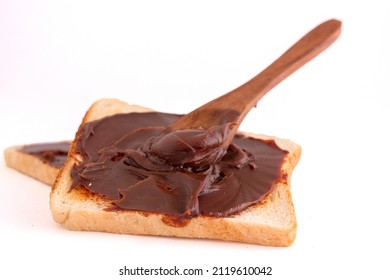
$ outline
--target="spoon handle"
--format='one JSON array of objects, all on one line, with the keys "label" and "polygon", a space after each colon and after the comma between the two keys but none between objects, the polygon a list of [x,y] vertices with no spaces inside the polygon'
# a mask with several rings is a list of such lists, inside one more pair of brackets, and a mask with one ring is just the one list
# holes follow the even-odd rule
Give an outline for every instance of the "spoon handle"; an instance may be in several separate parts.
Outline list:
[{"label": "spoon handle", "polygon": [[[295,71],[328,47],[337,39],[341,31],[341,22],[335,19],[331,19],[317,26],[303,37],[263,71],[244,84],[230,92],[206,104],[191,112],[170,126],[171,130],[186,129],[192,128],[194,129],[201,128],[205,129],[222,123],[233,122],[237,124],[237,128],[247,114],[265,94]],[[234,114],[217,114],[223,110],[231,110],[237,112]]]}]

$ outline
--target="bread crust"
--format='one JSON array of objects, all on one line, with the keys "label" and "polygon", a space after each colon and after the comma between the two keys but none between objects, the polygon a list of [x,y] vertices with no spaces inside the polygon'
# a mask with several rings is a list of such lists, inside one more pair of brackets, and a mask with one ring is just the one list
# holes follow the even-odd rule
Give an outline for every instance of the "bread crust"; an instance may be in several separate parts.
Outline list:
[{"label": "bread crust", "polygon": [[[250,243],[271,246],[290,246],[295,239],[297,226],[295,212],[290,190],[290,181],[292,172],[299,160],[301,152],[300,146],[290,141],[267,136],[247,133],[250,136],[265,139],[274,139],[279,147],[289,152],[283,165],[283,171],[287,176],[284,181],[276,184],[272,192],[265,197],[261,202],[248,208],[236,215],[222,218],[199,216],[191,219],[183,226],[173,226],[166,222],[167,216],[162,214],[125,210],[106,211],[105,209],[111,205],[111,201],[89,193],[83,188],[70,189],[72,181],[70,174],[73,166],[80,159],[73,151],[73,143],[66,163],[60,171],[50,195],[50,206],[53,218],[58,223],[71,230],[90,231],[98,231],[123,234],[132,234],[170,236],[190,238],[203,238]],[[94,103],[87,112],[81,124],[110,115],[119,113],[151,111],[150,109],[131,105],[115,99],[103,99]]]}]

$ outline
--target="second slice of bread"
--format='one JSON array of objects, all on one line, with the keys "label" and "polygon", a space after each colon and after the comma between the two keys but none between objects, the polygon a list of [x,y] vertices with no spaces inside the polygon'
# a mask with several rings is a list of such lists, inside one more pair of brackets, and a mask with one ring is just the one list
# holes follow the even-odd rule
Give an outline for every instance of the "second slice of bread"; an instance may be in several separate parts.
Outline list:
[{"label": "second slice of bread", "polygon": [[[164,214],[150,213],[145,213],[141,211],[106,211],[105,209],[111,205],[111,201],[90,193],[80,186],[70,190],[72,182],[71,171],[74,164],[81,159],[71,146],[67,161],[60,171],[50,195],[50,205],[53,218],[58,223],[71,230],[96,231],[125,234],[135,234],[214,239],[250,243],[272,246],[288,246],[295,240],[297,224],[290,189],[290,180],[292,172],[299,160],[301,152],[300,146],[290,141],[259,135],[247,134],[262,139],[274,139],[277,145],[282,149],[288,151],[288,154],[282,168],[289,178],[282,183],[278,183],[274,186],[273,191],[260,202],[233,216],[221,218],[200,216],[192,218],[189,223],[181,227],[176,227],[163,222]],[[121,113],[151,111],[139,106],[131,106],[124,102],[114,99],[103,99],[94,103],[87,112],[83,120],[82,124],[111,115]]]},{"label": "second slice of bread", "polygon": [[26,153],[22,151],[23,147],[22,145],[10,147],[4,150],[4,155],[5,161],[7,166],[16,170],[22,173],[40,181],[50,186],[52,186],[54,183],[60,168],[52,165],[44,161],[36,156]]}]

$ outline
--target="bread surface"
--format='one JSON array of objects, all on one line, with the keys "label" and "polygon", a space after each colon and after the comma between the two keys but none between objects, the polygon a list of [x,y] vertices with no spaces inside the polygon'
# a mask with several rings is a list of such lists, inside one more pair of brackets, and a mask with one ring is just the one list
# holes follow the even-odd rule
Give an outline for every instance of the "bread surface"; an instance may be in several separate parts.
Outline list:
[{"label": "bread surface", "polygon": [[[82,187],[70,188],[72,181],[70,173],[74,164],[81,159],[73,150],[72,144],[68,158],[64,166],[60,171],[50,195],[50,206],[53,218],[58,223],[71,230],[92,231],[98,231],[123,234],[134,234],[168,236],[192,238],[203,238],[250,243],[271,246],[289,246],[295,240],[297,225],[295,213],[290,190],[290,181],[292,172],[299,160],[301,152],[300,146],[290,141],[262,135],[246,134],[250,136],[263,139],[274,139],[277,145],[288,152],[285,162],[282,168],[288,176],[284,183],[279,183],[274,186],[273,191],[260,202],[235,215],[222,218],[200,216],[193,218],[184,226],[173,226],[166,222],[166,216],[162,214],[126,210],[116,211],[106,211],[105,209],[111,205],[111,201],[90,193]],[[89,109],[83,119],[82,124],[114,114],[132,112],[152,111],[143,107],[130,105],[115,99],[103,99],[94,103]]]}]

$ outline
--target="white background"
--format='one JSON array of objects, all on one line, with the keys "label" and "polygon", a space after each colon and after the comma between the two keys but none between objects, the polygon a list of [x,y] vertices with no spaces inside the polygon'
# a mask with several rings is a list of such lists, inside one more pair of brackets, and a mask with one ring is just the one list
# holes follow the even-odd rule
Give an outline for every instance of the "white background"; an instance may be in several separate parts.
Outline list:
[{"label": "white background", "polygon": [[225,242],[66,231],[52,220],[49,207],[49,187],[6,167],[0,158],[0,279],[33,279],[50,276],[60,279],[120,279],[119,270],[124,266],[200,268],[212,270],[212,266],[272,266],[274,275],[268,279],[317,279],[350,278],[389,279],[389,187],[389,127],[390,21],[387,1],[186,1],[53,1],[12,1],[0,0],[0,149],[19,144],[72,139],[84,113],[94,100],[104,97],[110,97],[168,112],[185,113],[210,100],[231,90],[256,75],[310,29],[329,18],[343,20],[343,30],[338,42],[271,91],[250,113],[242,126],[242,130],[279,136],[299,143],[303,149],[302,159],[293,174],[292,191],[298,222],[298,234],[294,244],[287,248],[274,248]]}]

